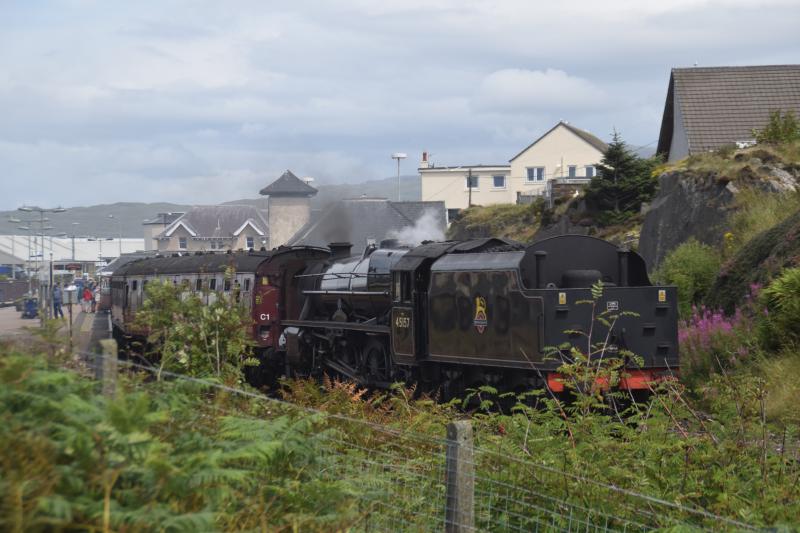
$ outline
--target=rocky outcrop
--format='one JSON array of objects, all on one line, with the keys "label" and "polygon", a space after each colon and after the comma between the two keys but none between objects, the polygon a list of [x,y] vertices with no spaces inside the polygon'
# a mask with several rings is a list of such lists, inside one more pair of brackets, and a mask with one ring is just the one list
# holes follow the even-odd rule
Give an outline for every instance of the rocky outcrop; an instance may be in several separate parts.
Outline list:
[{"label": "rocky outcrop", "polygon": [[737,208],[736,195],[745,188],[755,188],[767,193],[783,193],[797,190],[800,168],[795,164],[786,164],[769,151],[756,149],[748,152],[737,153],[732,160],[719,160],[720,169],[696,168],[691,167],[662,174],[659,179],[659,191],[646,212],[640,236],[639,251],[645,259],[650,269],[656,268],[671,250],[692,237],[705,244],[716,245],[722,241],[730,211]]},{"label": "rocky outcrop", "polygon": [[728,183],[719,182],[710,176],[700,177],[689,175],[682,171],[663,173],[659,179],[659,192],[651,203],[645,216],[640,235],[639,252],[645,259],[650,269],[656,268],[670,251],[691,237],[708,244],[720,243],[722,227],[727,217],[735,196],[736,189]]},{"label": "rocky outcrop", "polygon": [[760,234],[748,242],[734,257],[724,264],[706,299],[706,304],[712,308],[721,309],[731,314],[735,309],[750,293],[751,284],[765,285],[784,268],[800,266],[800,212],[797,212],[781,223]]}]

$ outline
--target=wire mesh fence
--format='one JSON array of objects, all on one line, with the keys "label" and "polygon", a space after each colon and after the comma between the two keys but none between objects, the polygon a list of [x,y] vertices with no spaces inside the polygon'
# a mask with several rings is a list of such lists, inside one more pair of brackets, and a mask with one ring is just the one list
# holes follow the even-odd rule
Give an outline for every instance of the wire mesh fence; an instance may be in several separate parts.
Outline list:
[{"label": "wire mesh fence", "polygon": [[[206,389],[209,393],[241,398],[247,405],[238,410],[230,403],[209,405],[224,416],[250,419],[255,424],[269,425],[282,416],[294,419],[313,418],[309,433],[314,443],[314,460],[304,467],[304,479],[320,483],[337,484],[348,503],[348,529],[355,531],[637,531],[684,526],[701,529],[753,530],[749,525],[623,488],[584,478],[523,458],[475,445],[463,426],[448,425],[448,434],[434,436],[301,406],[247,389],[226,386],[218,382],[165,372],[160,376],[168,381],[193,383]],[[113,354],[81,354],[88,358],[96,358],[99,368],[114,372]],[[146,365],[120,360],[118,366],[146,374],[155,372]],[[147,387],[147,379],[133,380],[133,387]],[[98,378],[108,381],[101,369]],[[115,392],[105,384],[102,390]]]}]

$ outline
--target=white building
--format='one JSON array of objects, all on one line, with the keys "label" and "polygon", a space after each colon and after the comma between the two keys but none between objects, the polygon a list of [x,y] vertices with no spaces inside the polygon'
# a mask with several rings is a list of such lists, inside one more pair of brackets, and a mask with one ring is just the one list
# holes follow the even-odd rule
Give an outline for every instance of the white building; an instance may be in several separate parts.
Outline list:
[{"label": "white building", "polygon": [[587,183],[595,174],[595,166],[602,158],[608,145],[592,134],[564,122],[560,122],[511,159],[508,164],[441,167],[430,165],[425,153],[419,169],[422,191],[422,201],[444,201],[449,212],[465,208],[471,205],[486,205],[518,202],[518,196],[544,195],[548,189],[548,182],[555,180],[579,184]]}]

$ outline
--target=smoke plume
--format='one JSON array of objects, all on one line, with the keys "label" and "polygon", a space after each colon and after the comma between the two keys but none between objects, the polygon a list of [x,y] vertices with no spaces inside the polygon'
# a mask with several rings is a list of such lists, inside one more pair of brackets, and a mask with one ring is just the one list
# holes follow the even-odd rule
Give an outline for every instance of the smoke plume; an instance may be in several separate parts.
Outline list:
[{"label": "smoke plume", "polygon": [[387,238],[397,239],[400,244],[412,246],[416,246],[427,240],[438,241],[444,240],[444,224],[437,215],[435,210],[427,209],[423,214],[415,223],[413,226],[408,226],[398,231],[390,231]]}]

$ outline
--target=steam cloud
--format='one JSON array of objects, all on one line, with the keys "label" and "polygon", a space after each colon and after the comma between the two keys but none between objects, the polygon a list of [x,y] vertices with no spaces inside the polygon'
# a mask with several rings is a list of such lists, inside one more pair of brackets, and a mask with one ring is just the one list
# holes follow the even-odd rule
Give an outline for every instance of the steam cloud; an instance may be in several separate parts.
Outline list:
[{"label": "steam cloud", "polygon": [[413,226],[408,226],[398,231],[391,231],[387,236],[388,238],[397,239],[399,243],[412,246],[416,246],[427,240],[440,241],[445,239],[442,221],[437,217],[435,210],[427,209],[423,214],[415,223]]}]

